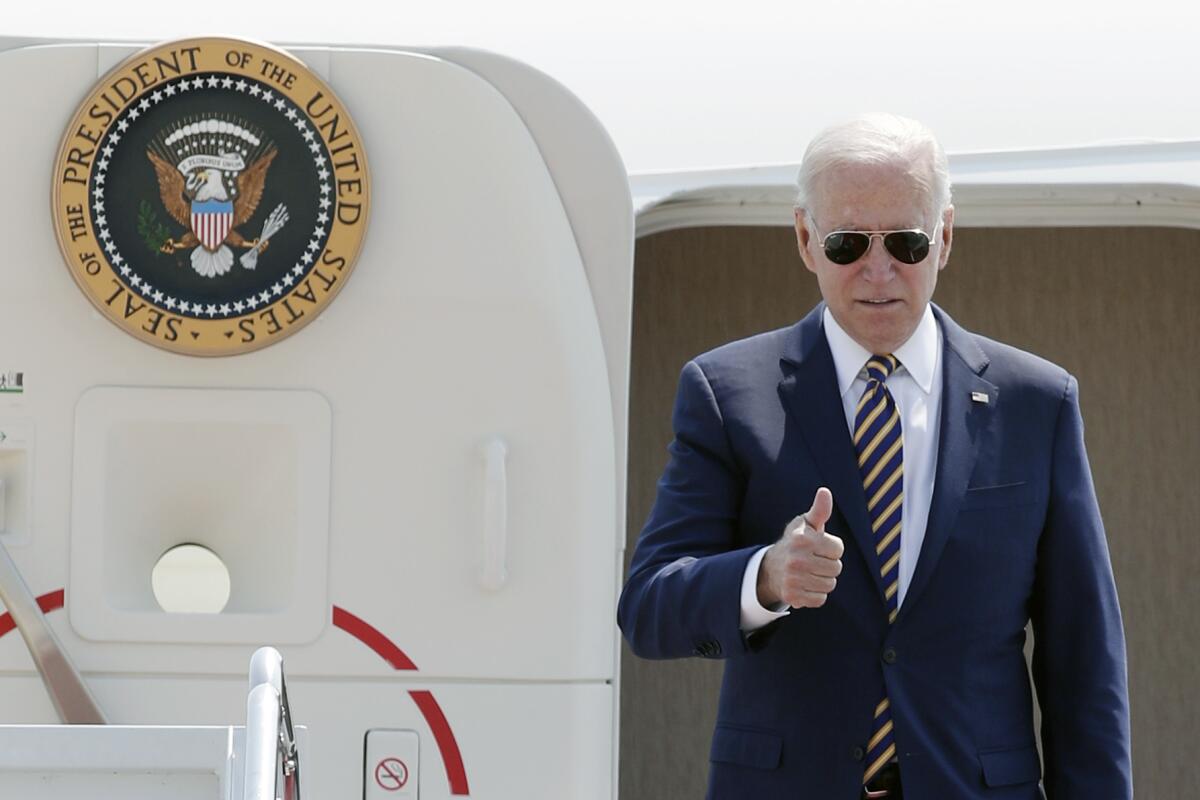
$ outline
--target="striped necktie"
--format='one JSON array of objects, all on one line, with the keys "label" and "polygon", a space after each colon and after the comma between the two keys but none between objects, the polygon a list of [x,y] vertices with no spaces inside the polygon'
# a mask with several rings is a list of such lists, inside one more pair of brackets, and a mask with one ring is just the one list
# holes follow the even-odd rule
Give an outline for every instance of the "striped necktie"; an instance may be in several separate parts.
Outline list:
[{"label": "striped necktie", "polygon": [[[900,364],[894,355],[876,356],[867,361],[867,385],[856,411],[854,441],[866,496],[868,513],[874,535],[879,568],[883,582],[890,625],[898,615],[898,583],[903,491],[903,439],[898,407],[884,383]],[[875,710],[872,736],[867,747],[866,768],[863,781],[865,785],[896,755],[891,709],[886,693]]]}]

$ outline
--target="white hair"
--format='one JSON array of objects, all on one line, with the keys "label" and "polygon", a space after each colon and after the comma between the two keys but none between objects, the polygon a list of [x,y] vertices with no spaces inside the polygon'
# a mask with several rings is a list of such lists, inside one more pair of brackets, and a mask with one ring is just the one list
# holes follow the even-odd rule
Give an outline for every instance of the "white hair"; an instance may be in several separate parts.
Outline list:
[{"label": "white hair", "polygon": [[820,178],[833,168],[846,165],[879,164],[897,165],[905,168],[930,199],[934,217],[939,216],[951,204],[951,191],[948,165],[945,153],[931,130],[920,122],[888,113],[869,113],[823,130],[814,137],[806,149],[797,178],[796,208],[812,213]]}]

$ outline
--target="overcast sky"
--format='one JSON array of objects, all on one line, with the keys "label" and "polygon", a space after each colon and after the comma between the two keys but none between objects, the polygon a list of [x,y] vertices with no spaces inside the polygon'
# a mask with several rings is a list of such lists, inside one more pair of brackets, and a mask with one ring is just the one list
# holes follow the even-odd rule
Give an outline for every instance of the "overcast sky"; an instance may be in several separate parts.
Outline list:
[{"label": "overcast sky", "polygon": [[819,127],[863,110],[890,110],[921,118],[933,127],[951,152],[1154,139],[1200,139],[1200,4],[1155,0],[1115,4],[1052,0],[983,3],[963,0],[735,2],[615,0],[586,4],[521,0],[416,3],[212,0],[189,4],[114,0],[106,2],[5,0],[3,35],[157,40],[203,35],[239,35],[277,43],[461,45],[483,48],[518,58],[552,75],[576,93],[604,121],[631,172],[797,162],[808,137]]}]

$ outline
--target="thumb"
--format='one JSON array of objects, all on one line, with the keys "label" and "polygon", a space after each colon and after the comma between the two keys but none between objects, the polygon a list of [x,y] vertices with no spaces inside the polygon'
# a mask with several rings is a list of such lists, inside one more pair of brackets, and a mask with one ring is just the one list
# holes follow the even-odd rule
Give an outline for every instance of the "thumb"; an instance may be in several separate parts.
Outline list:
[{"label": "thumb", "polygon": [[811,509],[806,513],[805,517],[809,526],[819,533],[824,533],[824,526],[831,517],[833,505],[832,492],[827,488],[821,486],[816,493]]}]

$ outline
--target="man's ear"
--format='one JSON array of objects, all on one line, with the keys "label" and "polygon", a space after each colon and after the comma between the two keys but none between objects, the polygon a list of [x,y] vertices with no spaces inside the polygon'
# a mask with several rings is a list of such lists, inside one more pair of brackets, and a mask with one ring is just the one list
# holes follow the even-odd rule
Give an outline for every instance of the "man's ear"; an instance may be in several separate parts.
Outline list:
[{"label": "man's ear", "polygon": [[794,212],[796,234],[799,253],[808,271],[816,272],[810,248],[812,241],[812,233],[807,224],[806,210],[797,207]]},{"label": "man's ear", "polygon": [[953,236],[954,206],[949,204],[943,213],[942,220],[942,230],[941,234],[942,246],[939,256],[938,269],[940,270],[945,268],[951,251]]}]

